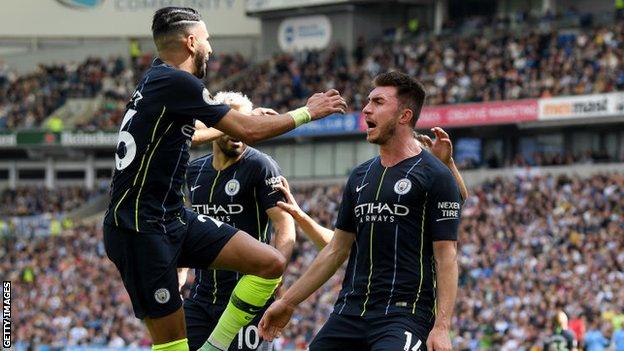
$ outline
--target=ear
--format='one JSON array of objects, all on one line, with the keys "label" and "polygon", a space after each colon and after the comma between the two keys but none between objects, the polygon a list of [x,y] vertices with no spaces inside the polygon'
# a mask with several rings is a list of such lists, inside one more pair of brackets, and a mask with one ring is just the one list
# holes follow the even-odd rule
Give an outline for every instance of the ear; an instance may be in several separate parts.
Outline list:
[{"label": "ear", "polygon": [[399,118],[399,123],[402,124],[410,124],[413,117],[413,112],[411,109],[405,108],[404,108]]},{"label": "ear", "polygon": [[186,36],[185,41],[185,45],[188,50],[193,53],[195,53],[197,49],[197,39],[194,34],[189,34],[191,35]]}]

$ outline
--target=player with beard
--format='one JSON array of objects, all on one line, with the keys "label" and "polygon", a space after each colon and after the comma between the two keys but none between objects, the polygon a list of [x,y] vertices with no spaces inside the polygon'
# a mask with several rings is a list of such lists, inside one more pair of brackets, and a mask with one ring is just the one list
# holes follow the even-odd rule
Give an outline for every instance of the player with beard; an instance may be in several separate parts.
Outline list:
[{"label": "player with beard", "polygon": [[[295,229],[293,219],[288,213],[277,206],[277,202],[284,199],[283,194],[273,189],[273,185],[279,182],[280,172],[278,165],[271,157],[225,134],[212,142],[213,153],[190,162],[186,177],[187,186],[192,207],[195,212],[209,216],[244,231],[257,240],[269,244],[272,240],[275,247],[287,261],[290,258],[295,240]],[[241,275],[232,271],[197,269],[195,273],[195,280],[189,297],[184,300],[184,307],[189,345],[192,350],[199,349],[215,327],[228,302],[229,297]],[[251,323],[239,331],[237,342],[231,344],[229,350],[266,350],[270,345],[263,345],[257,330],[257,325],[261,316],[260,312]],[[252,113],[252,103],[245,95],[233,92],[219,92],[215,97],[215,101],[229,105],[233,109],[246,114]],[[185,278],[186,272],[182,271],[180,275]]]},{"label": "player with beard", "polygon": [[332,314],[309,346],[311,351],[329,351],[372,350],[377,351],[416,350],[451,351],[450,333],[452,312],[456,297],[458,273],[457,258],[457,233],[460,220],[461,204],[460,192],[451,172],[440,160],[422,148],[412,133],[425,99],[425,90],[419,82],[401,72],[388,72],[375,77],[375,87],[369,95],[369,101],[362,111],[367,125],[367,141],[379,145],[379,156],[364,163],[353,170],[345,187],[334,232],[329,244],[322,249],[308,269],[265,313],[260,323],[260,333],[266,340],[273,340],[288,323],[296,306],[308,297],[330,278],[348,257],[348,262],[342,288]]},{"label": "player with beard", "polygon": [[116,266],[130,297],[136,317],[144,320],[151,337],[154,350],[188,350],[182,302],[178,292],[177,267],[227,269],[245,274],[234,288],[230,301],[209,339],[212,345],[205,349],[224,351],[242,327],[247,324],[272,295],[280,280],[287,261],[279,251],[226,224],[183,208],[182,192],[195,120],[199,120],[209,127],[214,127],[246,143],[252,143],[284,133],[304,123],[335,113],[345,113],[345,100],[334,90],[315,94],[308,99],[306,106],[281,115],[252,116],[243,114],[215,101],[200,79],[206,74],[206,62],[211,52],[206,26],[197,11],[189,8],[167,7],[157,11],[153,17],[152,32],[159,56],[141,79],[131,97],[121,124],[115,156],[115,168],[111,184],[111,200],[104,219],[104,244],[108,256]]},{"label": "player with beard", "polygon": [[[281,208],[288,212],[310,240],[320,249],[324,248],[330,241],[333,236],[334,231],[321,225],[312,218],[300,208],[292,192],[288,181],[282,176],[280,176],[280,183],[273,186],[274,189],[279,190],[284,194],[286,201],[278,201],[277,205]],[[451,171],[459,187],[462,200],[465,201],[468,196],[468,191],[464,181],[453,159],[453,144],[447,132],[438,126],[431,129],[436,139],[432,139],[427,135],[414,133],[416,138],[422,147],[429,151],[448,167]]]}]

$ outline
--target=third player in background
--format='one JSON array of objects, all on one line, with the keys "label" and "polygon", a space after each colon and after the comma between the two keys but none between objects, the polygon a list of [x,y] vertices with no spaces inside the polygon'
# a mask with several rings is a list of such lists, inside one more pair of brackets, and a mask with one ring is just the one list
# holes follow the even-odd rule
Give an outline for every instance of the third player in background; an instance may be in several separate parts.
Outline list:
[{"label": "third player in background", "polygon": [[[273,189],[273,185],[279,183],[280,170],[276,162],[269,156],[227,135],[222,135],[212,142],[212,153],[191,162],[187,171],[186,181],[192,207],[195,212],[209,216],[248,233],[261,242],[269,244],[273,240],[273,244],[286,260],[290,258],[295,240],[295,231],[293,219],[288,213],[277,206],[277,202],[284,199],[282,193]],[[211,333],[224,310],[238,280],[242,275],[236,272],[217,270],[196,270],[194,283],[184,305],[188,339],[191,350],[195,350],[201,347]],[[257,325],[263,313],[259,313],[257,317],[247,326],[241,329],[228,350],[270,350],[272,345],[261,340],[258,333]],[[222,92],[215,95],[215,100],[228,105],[237,111],[248,114],[252,113],[252,103],[245,95],[233,92]],[[185,281],[186,271],[181,276],[181,282]],[[208,129],[200,130],[205,134],[210,133]]]}]

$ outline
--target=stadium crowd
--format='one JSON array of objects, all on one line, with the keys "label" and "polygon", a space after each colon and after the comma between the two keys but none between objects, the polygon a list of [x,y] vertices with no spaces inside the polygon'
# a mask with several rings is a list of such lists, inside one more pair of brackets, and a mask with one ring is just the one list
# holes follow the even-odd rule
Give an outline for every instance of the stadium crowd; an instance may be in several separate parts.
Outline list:
[{"label": "stadium crowd", "polygon": [[59,187],[52,189],[48,189],[41,186],[22,186],[15,189],[5,189],[0,192],[0,209],[1,217],[22,216],[27,216],[45,214],[56,214],[66,212],[78,207],[97,195],[102,194],[105,189],[99,188],[92,190],[88,190],[80,186],[71,186]]},{"label": "stadium crowd", "polygon": [[[143,55],[141,59],[136,61],[132,69],[126,70],[123,75],[113,80],[109,80],[107,85],[103,87],[102,92],[104,100],[99,110],[95,112],[92,118],[76,126],[78,129],[87,131],[108,130],[116,130],[121,122],[128,98],[132,93],[141,74],[148,68],[152,61],[151,55]],[[240,55],[217,55],[209,60],[207,74],[207,79],[213,84],[218,84],[227,77],[231,77],[242,71],[249,63]]]},{"label": "stadium crowd", "polygon": [[516,154],[513,158],[504,160],[493,154],[488,156],[484,162],[480,163],[469,157],[461,160],[461,162],[456,161],[459,169],[473,169],[481,167],[493,168],[508,167],[519,167],[546,166],[557,166],[577,164],[587,164],[609,162],[622,162],[624,159],[624,153],[620,155],[611,155],[605,150],[598,151],[586,150],[587,151],[573,153],[571,152],[534,152],[527,156],[520,153]]},{"label": "stadium crowd", "polygon": [[68,64],[40,65],[35,72],[20,76],[5,68],[0,70],[0,129],[33,128],[39,127],[45,118],[58,108],[70,97],[93,97],[100,92],[104,80],[108,77],[115,77],[124,71],[125,64],[121,58],[106,60],[98,58],[90,58],[79,64]]},{"label": "stadium crowd", "polygon": [[[352,54],[338,45],[321,52],[304,52],[296,54],[280,54],[253,66],[240,55],[214,55],[209,62],[209,86],[244,92],[251,97],[256,105],[289,110],[302,105],[311,93],[332,88],[339,89],[353,111],[361,111],[374,76],[389,69],[399,69],[419,78],[427,87],[429,104],[433,105],[610,92],[624,89],[624,21],[606,27],[523,31],[519,34],[510,30],[501,30],[490,36],[475,34],[467,37],[457,35],[433,37],[412,38],[397,42],[381,42],[369,43],[359,39]],[[119,58],[101,59],[91,58],[80,64],[41,66],[32,74],[19,76],[0,66],[0,129],[29,128],[38,127],[45,118],[69,97],[90,97],[99,94],[105,97],[101,108],[92,119],[76,127],[88,130],[116,129],[130,91],[152,59],[148,54],[129,65]]]},{"label": "stadium crowd", "polygon": [[553,30],[545,32],[529,31],[518,35],[504,30],[489,38],[481,35],[440,37],[394,43],[367,44],[360,39],[351,57],[343,48],[337,46],[323,53],[311,52],[294,55],[282,54],[253,69],[251,73],[225,86],[230,90],[246,92],[258,106],[282,107],[286,110],[301,106],[310,93],[336,87],[341,92],[355,112],[362,109],[374,76],[381,72],[396,68],[420,79],[428,91],[428,103],[432,105],[583,94],[608,92],[624,88],[624,64],[623,58],[624,22],[608,27],[601,27],[590,30]]},{"label": "stadium crowd", "polygon": [[[621,351],[622,344],[615,345],[617,335],[624,333],[624,198],[624,174],[604,174],[585,178],[562,176],[538,176],[491,180],[473,189],[463,209],[459,251],[460,285],[453,326],[455,349],[460,351],[499,350],[537,351],[542,349],[543,341],[553,332],[552,317],[560,308],[569,315],[576,339],[587,345],[609,344]],[[82,226],[68,230],[64,235],[48,238],[0,237],[0,269],[4,279],[14,281],[14,322],[19,349],[29,344],[65,345],[148,346],[149,342],[144,327],[133,316],[128,297],[114,270],[103,249],[100,229],[92,226]],[[340,272],[297,309],[291,324],[277,343],[276,350],[303,350],[329,315],[339,290],[343,272]],[[342,185],[296,186],[294,192],[302,208],[323,225],[332,227],[341,196]],[[311,262],[318,250],[301,233],[285,277],[285,286],[289,286]]]},{"label": "stadium crowd", "polygon": [[[102,58],[91,57],[80,63],[71,63],[47,65],[39,65],[34,72],[19,76],[0,61],[0,130],[6,129],[11,130],[47,127],[43,123],[47,117],[64,104],[68,98],[91,98],[102,95],[103,99],[101,107],[90,120],[77,125],[79,129],[88,130],[117,129],[128,99],[141,75],[151,65],[152,57],[149,53],[130,63],[120,57]],[[217,83],[225,77],[229,77],[245,68],[248,63],[239,55],[215,55],[209,65],[208,79]]]}]

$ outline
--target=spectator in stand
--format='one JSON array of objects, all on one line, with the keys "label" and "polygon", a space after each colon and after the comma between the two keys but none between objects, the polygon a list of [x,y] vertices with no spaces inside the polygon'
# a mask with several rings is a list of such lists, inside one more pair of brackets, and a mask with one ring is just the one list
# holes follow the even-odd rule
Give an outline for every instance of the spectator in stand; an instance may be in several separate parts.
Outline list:
[{"label": "spectator in stand", "polygon": [[479,34],[468,37],[452,36],[400,43],[385,43],[366,46],[359,40],[354,53],[354,64],[350,65],[342,48],[334,47],[322,52],[310,52],[294,55],[280,54],[251,71],[243,77],[227,84],[226,89],[243,91],[256,99],[258,104],[280,106],[287,102],[296,105],[303,92],[330,87],[337,89],[352,100],[351,109],[360,110],[372,75],[395,68],[416,76],[427,85],[429,101],[432,105],[580,94],[587,94],[613,91],[624,88],[624,72],[622,42],[624,38],[624,22],[610,26],[576,32],[551,30],[544,31],[528,30],[517,36],[506,30],[499,31],[490,37]]},{"label": "spectator in stand", "polygon": [[604,335],[603,331],[604,327],[601,328],[600,324],[593,320],[590,323],[590,327],[588,332],[586,333],[584,342],[586,351],[605,351],[609,345],[609,341]]},{"label": "spectator in stand", "polygon": [[[260,106],[291,108],[302,104],[303,99],[312,91],[336,88],[347,98],[353,111],[361,110],[373,78],[378,72],[398,69],[416,77],[426,85],[429,98],[427,103],[434,105],[611,92],[624,89],[624,22],[617,22],[607,26],[577,30],[562,30],[550,29],[551,16],[546,15],[541,20],[547,26],[537,26],[517,34],[503,23],[492,35],[483,35],[479,32],[470,36],[449,35],[415,40],[411,37],[402,42],[384,43],[366,43],[359,38],[351,59],[342,47],[334,46],[322,52],[306,52],[295,54],[280,54],[261,64],[251,67],[241,55],[223,55],[210,58],[208,79],[226,90],[241,91],[255,98],[254,103]],[[107,106],[95,113],[95,118],[80,127],[88,129],[112,128],[116,123],[126,102],[127,90],[132,88],[150,62],[151,55],[143,55],[133,60],[131,67],[119,58],[103,59],[91,58],[80,64],[42,66],[34,73],[18,77],[0,66],[0,128],[35,128],[69,97],[92,97],[99,93],[107,96]],[[477,18],[473,24],[477,29],[489,23],[489,19]],[[219,77],[232,77],[226,82]]]},{"label": "spectator in stand", "polygon": [[[566,311],[572,321],[586,315],[592,321],[585,336],[576,332],[579,344],[592,345],[608,345],[611,336],[615,346],[621,332],[618,316],[622,314],[624,283],[624,197],[624,174],[594,175],[590,178],[541,176],[490,180],[473,189],[465,204],[461,229],[462,244],[459,249],[460,287],[453,326],[455,350],[506,350],[529,351],[542,346],[552,331],[551,321],[558,310]],[[51,238],[0,237],[0,273],[14,282],[15,310],[16,338],[17,342],[64,346],[74,339],[77,344],[122,347],[150,345],[143,329],[133,317],[128,298],[119,280],[108,278],[116,273],[114,268],[106,259],[101,242],[101,229],[82,225]],[[320,289],[297,310],[277,346],[284,350],[303,350],[327,318],[339,291],[342,277],[339,273]],[[334,224],[342,185],[309,185],[294,187],[293,191],[300,206],[321,224],[330,227]],[[313,244],[300,234],[283,285],[289,287],[313,260],[317,251]],[[3,196],[2,205],[7,209],[14,200]],[[613,335],[599,331],[606,327],[614,329]],[[187,284],[182,294],[189,294]]]},{"label": "spectator in stand", "polygon": [[[624,304],[624,274],[618,267],[624,266],[624,218],[622,203],[624,175],[611,174],[581,178],[538,176],[532,178],[494,179],[474,188],[465,205],[460,252],[460,287],[454,325],[456,350],[498,349],[527,351],[544,344],[549,335],[554,312],[563,309],[573,320],[585,315],[594,320],[585,336],[574,334],[588,345],[608,344],[610,335],[599,330],[612,326],[614,347],[622,328],[617,319]],[[16,324],[21,326],[17,332],[18,341],[61,346],[73,340],[81,345],[135,346],[148,344],[142,328],[133,321],[127,296],[117,280],[107,279],[115,269],[106,261],[101,245],[99,228],[80,227],[53,238],[28,240],[17,238],[0,239],[0,256],[9,258],[0,262],[0,270],[16,282],[15,295],[27,297],[17,300]],[[329,314],[340,287],[341,277],[337,275],[316,293],[296,312],[292,323],[278,343],[283,350],[304,349]],[[326,226],[332,226],[341,192],[341,185],[295,187],[294,192],[301,207]],[[288,287],[310,263],[316,254],[315,246],[301,235],[283,284]],[[26,294],[36,280],[38,294]],[[188,294],[188,285],[182,293]]]},{"label": "spectator in stand", "polygon": [[104,192],[104,189],[95,189],[90,191],[80,186],[62,187],[58,187],[54,189],[47,189],[42,187],[24,186],[13,190],[7,189],[0,192],[0,217],[23,216],[50,213],[50,214],[57,213],[66,212],[86,203],[90,199]]},{"label": "spectator in stand", "polygon": [[614,351],[624,351],[624,328],[620,327],[621,328],[616,328],[613,334],[611,342],[614,349]]}]

